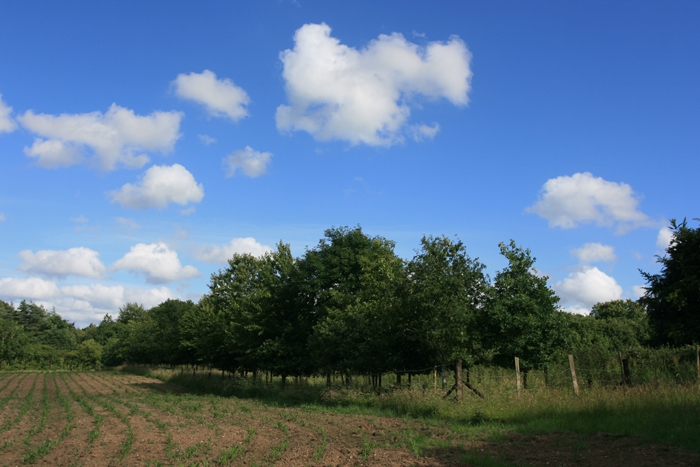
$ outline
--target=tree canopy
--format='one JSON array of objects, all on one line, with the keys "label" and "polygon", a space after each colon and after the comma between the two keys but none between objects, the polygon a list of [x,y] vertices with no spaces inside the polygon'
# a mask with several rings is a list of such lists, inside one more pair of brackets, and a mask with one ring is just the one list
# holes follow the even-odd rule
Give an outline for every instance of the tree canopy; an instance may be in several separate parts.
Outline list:
[{"label": "tree canopy", "polygon": [[282,377],[337,373],[360,374],[404,373],[462,360],[467,366],[482,363],[513,367],[513,357],[519,357],[522,370],[545,368],[572,352],[588,355],[590,361],[648,345],[683,345],[699,340],[700,231],[672,221],[673,239],[657,275],[643,273],[649,284],[642,301],[618,300],[596,304],[588,317],[563,313],[546,277],[537,272],[531,251],[513,242],[499,244],[500,252],[509,263],[492,278],[485,274],[485,265],[468,255],[466,246],[458,238],[425,236],[410,262],[396,256],[394,242],[379,236],[369,236],[359,227],[328,228],[317,245],[294,258],[288,245],[280,242],[275,250],[262,255],[234,254],[225,268],[211,275],[209,292],[197,302],[171,299],[149,309],[137,303],[124,303],[115,319],[107,314],[100,323],[80,330],[56,313],[24,300],[17,306],[0,301],[0,366],[16,368],[89,368],[126,363],[176,365],[205,365],[223,370],[265,371]]},{"label": "tree canopy", "polygon": [[640,271],[647,282],[646,291],[641,301],[646,307],[653,334],[654,341],[658,344],[665,344],[677,346],[700,342],[700,228],[690,228],[685,219],[679,223],[673,219],[670,223],[672,238],[664,256],[658,257],[657,262],[663,266],[658,274],[652,274]]}]

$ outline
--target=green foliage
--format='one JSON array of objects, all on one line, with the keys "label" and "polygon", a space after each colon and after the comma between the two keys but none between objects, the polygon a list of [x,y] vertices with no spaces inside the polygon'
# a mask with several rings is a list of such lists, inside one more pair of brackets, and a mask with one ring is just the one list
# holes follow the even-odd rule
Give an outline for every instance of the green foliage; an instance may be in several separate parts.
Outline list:
[{"label": "green foliage", "polygon": [[214,340],[196,330],[198,317],[188,314],[184,326],[189,348],[194,346],[207,363],[212,363],[221,368],[233,370],[239,367],[254,369],[267,369],[282,373],[293,374],[297,361],[305,352],[295,348],[295,341],[304,340],[305,334],[297,332],[299,328],[295,307],[286,300],[285,292],[294,263],[289,246],[280,243],[277,250],[258,258],[248,254],[235,254],[229,261],[229,268],[211,276],[210,292],[200,303],[202,324],[216,336]]},{"label": "green foliage", "polygon": [[396,338],[402,334],[395,324],[395,314],[399,307],[396,290],[403,280],[403,261],[394,254],[394,243],[381,237],[369,237],[358,227],[353,229],[343,228],[326,230],[324,238],[315,249],[308,251],[301,261],[293,284],[295,296],[302,299],[300,310],[303,321],[312,327],[309,343],[316,367],[326,371],[343,371],[350,370],[363,373],[385,371],[400,363],[397,358]]},{"label": "green foliage", "polygon": [[557,305],[559,299],[547,284],[547,277],[538,276],[533,268],[536,259],[531,257],[530,250],[518,247],[512,239],[508,245],[503,243],[499,245],[502,254],[509,262],[509,266],[497,273],[487,306],[483,308],[482,323],[485,334],[486,345],[493,353],[494,361],[504,366],[511,367],[515,356],[519,357],[521,368],[526,371],[535,368],[543,368],[550,364],[566,346],[569,337],[566,327],[567,318]]},{"label": "green foliage", "polygon": [[646,306],[650,323],[653,330],[655,343],[677,346],[691,344],[700,342],[700,228],[689,228],[685,219],[681,223],[671,220],[672,239],[665,255],[656,260],[663,266],[659,274],[651,274],[640,271],[647,282],[646,293],[639,301]]},{"label": "green foliage", "polygon": [[483,271],[485,266],[477,260],[473,260],[466,254],[466,250],[461,240],[454,241],[447,237],[430,237],[422,237],[421,244],[422,248],[408,265],[407,294],[407,305],[404,309],[409,313],[402,319],[409,333],[431,351],[431,360],[426,363],[449,362],[458,357],[473,362],[481,350],[482,345],[476,320],[478,312],[484,305],[484,301],[489,287],[488,280]]},{"label": "green foliage", "polygon": [[[18,360],[22,360],[26,351],[26,347],[30,338],[26,333],[21,325],[8,317],[0,317],[0,368],[4,365],[11,364]],[[5,303],[0,301],[0,306]]]},{"label": "green foliage", "polygon": [[100,366],[103,349],[101,345],[92,339],[88,339],[80,344],[77,351],[77,358],[81,363],[83,368],[89,368],[93,369],[101,367]]},{"label": "green foliage", "polygon": [[628,299],[598,303],[592,307],[591,315],[586,316],[576,315],[568,315],[569,327],[572,332],[570,349],[576,354],[585,351],[588,356],[597,353],[600,357],[595,360],[605,359],[617,354],[617,352],[640,348],[648,343],[650,336],[650,329],[647,316],[643,306],[636,302]]},{"label": "green foliage", "polygon": [[350,375],[371,375],[376,391],[380,374],[396,373],[398,381],[403,373],[462,358],[467,367],[487,362],[511,368],[516,355],[524,371],[550,368],[554,361],[574,351],[591,369],[597,365],[606,368],[620,352],[641,352],[650,342],[677,344],[694,341],[700,333],[698,307],[698,229],[689,229],[684,222],[674,226],[674,240],[662,262],[665,268],[657,276],[645,275],[650,283],[647,294],[639,304],[627,299],[595,304],[590,316],[573,316],[560,311],[557,297],[547,285],[547,278],[537,274],[530,251],[511,242],[498,245],[508,264],[491,282],[482,263],[469,257],[461,240],[444,237],[422,237],[420,249],[408,263],[394,253],[394,241],[366,235],[360,227],[329,228],[316,246],[294,259],[289,246],[280,242],[276,250],[263,255],[235,254],[226,267],[211,276],[209,292],[198,303],[170,299],[148,310],[136,303],[125,303],[116,319],[107,314],[100,323],[81,330],[40,306],[24,301],[17,306],[0,301],[0,368],[94,368],[123,364],[202,365],[230,372],[244,371],[290,377],[343,375],[345,384],[351,384]]}]

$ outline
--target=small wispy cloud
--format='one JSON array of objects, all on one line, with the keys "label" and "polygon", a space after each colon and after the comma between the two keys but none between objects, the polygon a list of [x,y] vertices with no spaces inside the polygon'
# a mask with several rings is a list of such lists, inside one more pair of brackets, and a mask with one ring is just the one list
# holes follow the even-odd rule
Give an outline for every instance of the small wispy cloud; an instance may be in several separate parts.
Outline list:
[{"label": "small wispy cloud", "polygon": [[134,219],[121,217],[115,217],[116,221],[122,230],[129,234],[134,230],[139,229],[140,226]]},{"label": "small wispy cloud", "polygon": [[203,144],[205,145],[209,145],[217,142],[217,139],[210,136],[206,134],[199,134],[198,136]]}]

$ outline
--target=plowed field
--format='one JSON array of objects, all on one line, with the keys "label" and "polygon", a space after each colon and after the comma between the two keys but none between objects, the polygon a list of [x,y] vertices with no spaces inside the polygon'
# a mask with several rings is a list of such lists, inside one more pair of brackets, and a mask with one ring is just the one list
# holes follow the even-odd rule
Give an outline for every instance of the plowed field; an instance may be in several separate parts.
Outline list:
[{"label": "plowed field", "polygon": [[[564,433],[533,437],[505,433],[498,443],[470,439],[434,424],[423,424],[417,421],[373,416],[330,414],[318,410],[266,406],[255,401],[188,394],[183,388],[145,377],[110,373],[12,373],[0,374],[0,466],[30,464],[64,466],[199,466],[252,465],[307,466],[311,465],[436,466],[470,465],[462,461],[467,454],[479,465],[565,465],[588,466],[633,465],[637,466],[680,465],[700,465],[700,457],[673,447],[648,444],[634,438],[603,435],[584,437]],[[478,462],[485,455],[498,459],[500,463]]]}]

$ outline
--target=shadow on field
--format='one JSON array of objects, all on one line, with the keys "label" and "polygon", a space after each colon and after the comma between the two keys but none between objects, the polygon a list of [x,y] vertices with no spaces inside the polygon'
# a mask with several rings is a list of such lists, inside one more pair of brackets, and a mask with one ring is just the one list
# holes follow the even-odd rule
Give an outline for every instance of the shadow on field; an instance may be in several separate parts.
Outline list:
[{"label": "shadow on field", "polygon": [[191,391],[184,387],[175,384],[162,382],[142,382],[140,383],[130,383],[129,386],[146,390],[162,393],[184,394],[189,393],[193,394],[196,392]]}]

